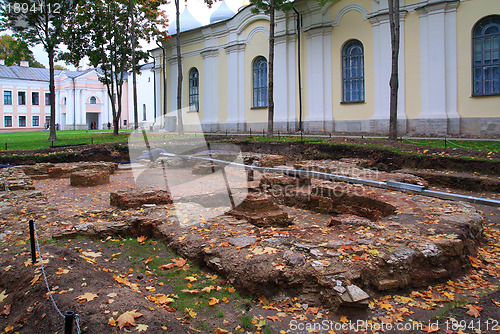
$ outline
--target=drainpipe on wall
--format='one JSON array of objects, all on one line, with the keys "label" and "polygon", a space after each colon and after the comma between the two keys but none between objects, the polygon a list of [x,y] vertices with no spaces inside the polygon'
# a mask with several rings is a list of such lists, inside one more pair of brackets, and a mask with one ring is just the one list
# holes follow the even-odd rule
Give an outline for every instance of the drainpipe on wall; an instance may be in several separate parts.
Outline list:
[{"label": "drainpipe on wall", "polygon": [[[162,70],[163,76],[162,74],[163,84],[163,95],[164,99],[163,100],[164,104],[163,111],[163,115],[162,119],[164,124],[165,120],[165,119],[167,107],[167,99],[166,80],[166,58],[165,49],[157,40],[156,43],[162,50],[163,60],[163,66]],[[165,126],[165,124],[162,125]]]},{"label": "drainpipe on wall", "polygon": [[154,105],[153,103],[154,109],[154,120],[152,126],[152,128],[153,130],[156,123],[157,108],[156,107],[156,70],[155,72],[156,66],[156,58],[153,57],[153,61],[154,63],[152,72],[153,72],[154,90]]},{"label": "drainpipe on wall", "polygon": [[299,92],[299,126],[298,131],[303,131],[302,116],[303,111],[302,102],[302,89],[301,68],[301,26],[302,16],[294,7],[293,9],[294,11],[297,15],[297,25],[298,47],[298,70]]}]

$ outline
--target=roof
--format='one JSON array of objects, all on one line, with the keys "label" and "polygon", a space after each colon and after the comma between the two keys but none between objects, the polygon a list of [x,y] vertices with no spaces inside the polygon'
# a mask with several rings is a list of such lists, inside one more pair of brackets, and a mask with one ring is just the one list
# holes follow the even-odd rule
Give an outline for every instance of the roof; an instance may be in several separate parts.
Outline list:
[{"label": "roof", "polygon": [[154,62],[152,62],[144,64],[141,66],[141,70],[146,69],[150,69],[154,67]]},{"label": "roof", "polygon": [[[12,66],[0,65],[0,78],[15,79],[21,80],[44,81],[48,82],[50,79],[50,70],[43,68],[37,68],[18,66]],[[93,69],[88,69],[84,71],[55,70],[55,77],[63,73],[70,78],[75,78],[87,73]]]}]

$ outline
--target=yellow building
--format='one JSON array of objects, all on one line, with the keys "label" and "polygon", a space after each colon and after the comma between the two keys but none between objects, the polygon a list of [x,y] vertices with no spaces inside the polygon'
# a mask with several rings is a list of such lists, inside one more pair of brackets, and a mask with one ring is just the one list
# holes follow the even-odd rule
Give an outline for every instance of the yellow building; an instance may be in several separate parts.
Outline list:
[{"label": "yellow building", "polygon": [[[389,121],[389,80],[391,69],[391,50],[387,0],[340,0],[322,7],[314,0],[299,0],[294,2],[295,10],[277,15],[274,76],[275,90],[275,130],[294,132],[300,127],[308,132],[387,134]],[[500,133],[500,0],[401,0],[401,41],[399,69],[399,94],[398,121],[400,134],[451,136],[463,135],[498,137]],[[189,113],[197,115],[205,131],[262,131],[267,125],[267,72],[269,21],[267,14],[253,14],[249,5],[233,14],[224,2],[212,15],[210,25],[203,26],[192,17],[187,8],[181,16],[181,32],[183,76],[183,104],[186,119],[194,119]],[[175,38],[171,38],[152,52],[155,59],[156,83],[156,108],[165,115],[165,124],[171,122],[177,108],[177,72]],[[173,25],[170,32],[175,35],[177,29]]]}]

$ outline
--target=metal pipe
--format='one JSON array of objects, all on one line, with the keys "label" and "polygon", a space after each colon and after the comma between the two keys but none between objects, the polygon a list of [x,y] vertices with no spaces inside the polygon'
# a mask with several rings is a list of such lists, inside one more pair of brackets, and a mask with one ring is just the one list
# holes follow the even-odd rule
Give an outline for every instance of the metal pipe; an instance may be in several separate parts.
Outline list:
[{"label": "metal pipe", "polygon": [[301,25],[302,15],[293,7],[294,12],[297,14],[297,26],[298,52],[298,73],[299,95],[299,131],[302,131],[302,90],[301,69],[301,34],[300,36],[301,29]]},{"label": "metal pipe", "polygon": [[33,266],[36,262],[36,256],[35,241],[34,224],[34,220],[30,220],[29,223],[30,238],[31,248],[32,264]]},{"label": "metal pipe", "polygon": [[163,126],[165,126],[164,121],[165,116],[167,113],[167,102],[166,77],[166,53],[165,49],[162,44],[157,41],[156,40],[156,44],[162,49],[162,63],[161,70],[163,82],[163,103],[162,122]]},{"label": "metal pipe", "polygon": [[246,170],[258,171],[264,173],[268,172],[279,173],[290,176],[308,176],[316,178],[369,186],[385,189],[395,190],[404,192],[408,192],[425,196],[449,200],[454,200],[497,207],[500,207],[500,201],[498,200],[448,193],[424,189],[423,186],[392,181],[383,182],[340,175],[314,171],[289,169],[268,167],[251,166],[217,159],[182,155],[170,153],[161,153],[160,156],[175,157],[188,160],[199,160],[212,162],[223,165],[229,165],[242,167]]},{"label": "metal pipe", "polygon": [[72,334],[73,332],[73,324],[75,313],[72,311],[66,311],[65,314],[65,327],[64,334]]},{"label": "metal pipe", "polygon": [[157,109],[157,103],[156,99],[157,95],[156,90],[156,58],[153,57],[153,68],[152,73],[153,71],[154,89],[154,105],[153,103],[154,109],[154,117],[153,121],[152,128],[153,129],[156,123]]}]

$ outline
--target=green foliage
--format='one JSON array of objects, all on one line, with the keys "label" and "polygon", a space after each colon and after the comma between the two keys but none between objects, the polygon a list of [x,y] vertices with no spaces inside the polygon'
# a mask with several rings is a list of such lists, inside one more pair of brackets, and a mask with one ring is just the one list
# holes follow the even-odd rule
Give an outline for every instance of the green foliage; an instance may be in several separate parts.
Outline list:
[{"label": "green foliage", "polygon": [[[64,35],[64,41],[70,51],[62,54],[60,58],[70,63],[77,65],[83,58],[88,57],[90,64],[94,67],[100,69],[100,80],[107,88],[108,96],[116,95],[117,104],[111,103],[115,135],[118,135],[119,121],[122,110],[123,85],[128,71],[133,68],[137,71],[141,68],[138,64],[149,57],[147,53],[136,46],[135,57],[135,63],[132,65],[132,34],[136,40],[145,40],[149,42],[154,36],[163,34],[156,27],[165,25],[166,18],[163,12],[159,9],[160,1],[134,0],[89,0],[80,3],[76,9],[75,15],[69,16],[65,22],[66,26],[71,27],[71,31],[67,31]],[[134,23],[132,28],[132,15]]]},{"label": "green foliage", "polygon": [[[267,14],[269,14],[270,10],[270,6],[269,1],[263,0],[250,0],[251,4],[255,5],[255,7],[251,9],[255,13],[263,12]],[[292,9],[293,7],[293,1],[287,0],[275,0],[274,3],[275,11],[287,11]]]},{"label": "green foliage", "polygon": [[16,40],[11,36],[6,34],[0,36],[0,59],[5,59],[5,65],[9,66],[16,65],[20,65],[20,60],[25,60],[29,62],[29,67],[44,68],[42,64],[35,60],[33,53],[28,47],[27,43],[21,40]]},{"label": "green foliage", "polygon": [[329,3],[334,3],[340,0],[317,0],[317,2],[321,5],[319,6],[323,6]]},{"label": "green foliage", "polygon": [[69,69],[65,67],[60,65],[55,65],[54,68],[56,70],[67,70]]},{"label": "green foliage", "polygon": [[240,321],[240,325],[243,329],[248,330],[249,330],[253,327],[252,318],[251,316],[245,314],[241,316]]},{"label": "green foliage", "polygon": [[50,104],[51,115],[49,140],[57,140],[55,122],[56,117],[55,110],[55,85],[54,62],[58,52],[58,47],[63,41],[62,37],[67,27],[64,23],[65,19],[71,16],[76,3],[71,0],[46,0],[42,1],[20,0],[4,0],[0,10],[0,30],[9,30],[13,31],[15,37],[19,38],[28,45],[33,45],[42,44],[48,55],[50,72],[50,77],[49,88],[51,95]]}]

